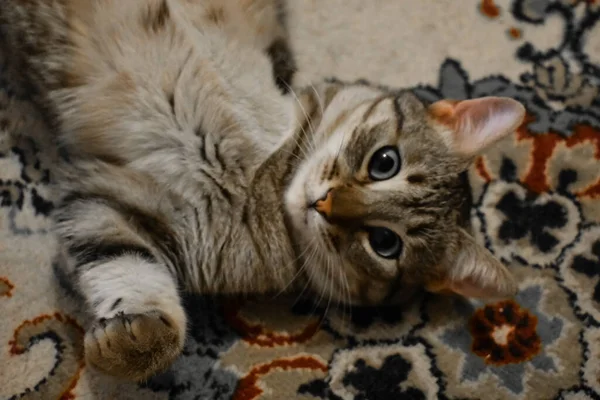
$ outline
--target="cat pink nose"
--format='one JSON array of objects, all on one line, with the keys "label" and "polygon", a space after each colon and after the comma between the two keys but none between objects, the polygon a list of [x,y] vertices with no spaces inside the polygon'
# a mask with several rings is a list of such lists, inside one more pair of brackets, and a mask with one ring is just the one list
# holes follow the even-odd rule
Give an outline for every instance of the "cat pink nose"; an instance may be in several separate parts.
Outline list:
[{"label": "cat pink nose", "polygon": [[313,206],[317,212],[318,212],[327,218],[331,216],[332,206],[332,190],[329,190],[325,196],[325,197],[316,201]]}]

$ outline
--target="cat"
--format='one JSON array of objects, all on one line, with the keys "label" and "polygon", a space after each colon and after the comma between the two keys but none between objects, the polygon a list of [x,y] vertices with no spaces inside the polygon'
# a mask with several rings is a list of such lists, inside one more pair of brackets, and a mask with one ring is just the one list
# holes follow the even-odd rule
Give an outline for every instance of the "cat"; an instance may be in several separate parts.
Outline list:
[{"label": "cat", "polygon": [[418,287],[470,297],[501,297],[514,295],[517,285],[511,273],[468,233],[459,216],[464,197],[461,176],[478,155],[522,124],[525,108],[514,99],[489,97],[462,101],[443,100],[427,105],[410,92],[331,80],[289,91],[293,69],[281,5],[273,0],[6,0],[0,4],[0,21],[9,50],[21,60],[23,73],[38,89],[38,100],[56,133],[56,142],[69,156],[54,178],[61,196],[54,212],[55,230],[60,244],[61,270],[85,300],[94,321],[86,330],[84,348],[87,364],[109,375],[140,381],[168,367],[181,352],[185,339],[187,322],[180,295],[182,291],[225,294],[278,292],[307,281],[315,292],[344,303],[380,304]]}]

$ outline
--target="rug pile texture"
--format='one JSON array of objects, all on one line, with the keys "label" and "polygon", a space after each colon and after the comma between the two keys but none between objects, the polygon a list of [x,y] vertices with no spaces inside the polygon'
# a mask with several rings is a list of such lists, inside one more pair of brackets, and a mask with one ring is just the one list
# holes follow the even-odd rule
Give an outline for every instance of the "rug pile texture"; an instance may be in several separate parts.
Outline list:
[{"label": "rug pile texture", "polygon": [[310,83],[329,76],[344,80],[364,79],[396,88],[411,88],[428,101],[444,98],[463,99],[487,95],[508,96],[521,100],[528,110],[527,122],[490,152],[480,157],[469,173],[473,196],[472,223],[478,239],[515,271],[521,290],[514,300],[482,304],[424,295],[408,308],[353,309],[350,315],[286,298],[232,304],[191,295],[186,300],[192,323],[184,353],[170,370],[141,385],[117,382],[88,369],[82,358],[82,338],[87,321],[79,306],[53,278],[52,260],[56,246],[48,220],[54,201],[47,182],[56,156],[47,142],[47,127],[30,100],[28,85],[20,81],[5,52],[0,54],[0,400],[9,399],[233,399],[237,400],[352,399],[362,400],[429,399],[600,399],[600,0],[418,0],[290,0],[289,27],[299,69],[295,84]]}]

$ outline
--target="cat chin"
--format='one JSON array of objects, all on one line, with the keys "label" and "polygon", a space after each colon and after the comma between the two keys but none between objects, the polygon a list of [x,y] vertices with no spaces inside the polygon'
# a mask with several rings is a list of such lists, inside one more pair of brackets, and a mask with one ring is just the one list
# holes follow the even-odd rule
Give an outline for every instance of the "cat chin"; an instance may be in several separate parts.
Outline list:
[{"label": "cat chin", "polygon": [[310,209],[311,200],[310,189],[306,183],[310,181],[310,166],[305,164],[297,172],[286,191],[283,200],[285,209],[291,221],[296,234],[301,236],[310,235],[312,232],[307,232],[308,228],[315,225],[309,220],[313,217],[313,213]]},{"label": "cat chin", "polygon": [[296,242],[300,247],[300,251],[304,251],[306,246],[310,245],[314,247],[318,247],[321,251],[325,249],[320,247],[322,246],[321,234],[320,232],[322,228],[320,228],[324,222],[319,214],[314,210],[305,207],[304,209],[298,212],[298,217],[293,219],[292,223],[295,231]]},{"label": "cat chin", "polygon": [[327,192],[328,186],[324,184],[316,185],[311,185],[306,183],[312,180],[307,174],[303,176],[297,176],[293,179],[284,196],[284,206],[287,213],[291,218],[291,221],[297,233],[308,238],[308,240],[313,240],[325,222],[323,218],[315,209],[311,208],[311,204],[313,204]]}]

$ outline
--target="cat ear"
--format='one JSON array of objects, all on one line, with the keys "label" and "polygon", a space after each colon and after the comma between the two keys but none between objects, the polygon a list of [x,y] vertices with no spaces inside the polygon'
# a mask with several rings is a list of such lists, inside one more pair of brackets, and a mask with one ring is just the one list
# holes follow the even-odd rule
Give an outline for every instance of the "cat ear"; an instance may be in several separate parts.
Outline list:
[{"label": "cat ear", "polygon": [[461,245],[457,255],[445,267],[445,276],[442,280],[426,285],[427,290],[434,292],[451,292],[466,297],[492,300],[511,297],[515,295],[518,289],[517,283],[511,272],[484,247],[476,243],[474,239],[467,233],[461,229],[460,234]]},{"label": "cat ear", "polygon": [[497,141],[516,130],[524,120],[526,110],[522,104],[515,100],[503,97],[485,97],[462,101],[442,100],[431,104],[428,109],[430,116],[450,130],[443,133],[445,139],[450,148],[462,155],[468,157],[475,156]]}]

